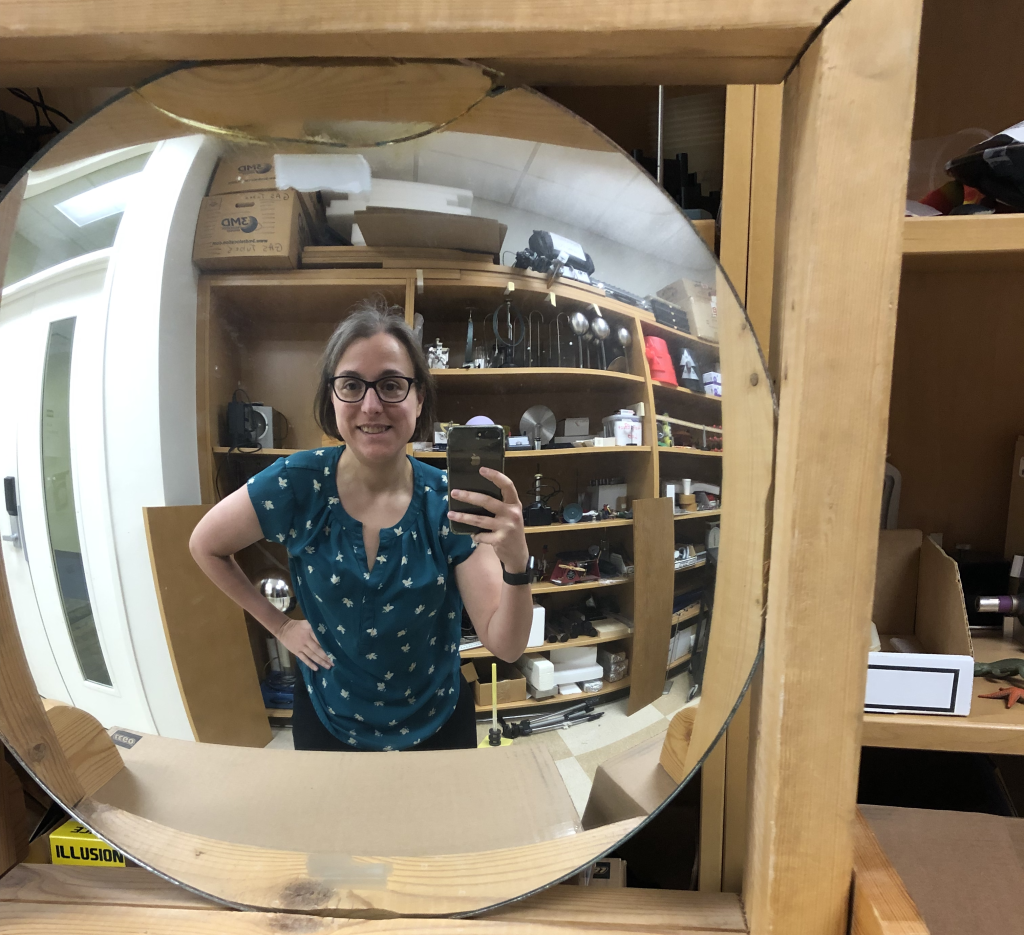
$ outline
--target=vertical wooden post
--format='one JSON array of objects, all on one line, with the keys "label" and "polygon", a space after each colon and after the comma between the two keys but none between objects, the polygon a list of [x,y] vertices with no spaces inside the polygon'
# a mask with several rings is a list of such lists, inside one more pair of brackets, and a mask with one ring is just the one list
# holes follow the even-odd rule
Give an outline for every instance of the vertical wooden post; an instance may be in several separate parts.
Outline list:
[{"label": "vertical wooden post", "polygon": [[922,0],[854,0],[824,29],[785,84],[774,312],[780,367],[780,413],[777,437],[774,516],[763,676],[744,893],[751,933],[835,935],[845,931],[853,854],[852,833],[885,446],[905,193]]}]

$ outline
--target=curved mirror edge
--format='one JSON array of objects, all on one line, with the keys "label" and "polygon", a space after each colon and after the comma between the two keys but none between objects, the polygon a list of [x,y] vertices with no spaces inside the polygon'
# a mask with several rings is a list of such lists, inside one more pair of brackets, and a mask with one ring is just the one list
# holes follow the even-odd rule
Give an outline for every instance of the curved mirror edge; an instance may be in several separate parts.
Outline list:
[{"label": "curved mirror edge", "polygon": [[[718,735],[725,729],[724,725],[717,729],[716,729],[714,733]],[[163,873],[159,868],[155,867],[150,868],[155,870],[154,871],[159,873]],[[739,701],[737,701],[735,705],[732,706],[732,707],[733,712],[737,706],[738,708]],[[749,676],[746,680],[746,683],[749,684]],[[565,875],[567,876],[571,876],[571,872],[567,874]],[[755,351],[759,356],[759,352],[758,350],[757,352],[755,347]],[[110,842],[113,844],[116,846],[116,842]],[[767,378],[764,383],[768,383]],[[703,761],[703,755],[700,760]],[[215,894],[214,893],[214,898],[217,898]],[[692,769],[690,774],[692,775]],[[485,907],[480,907],[481,909]],[[712,262],[713,264],[713,260],[712,258]],[[712,266],[713,270],[714,266]],[[197,892],[199,891],[201,890],[197,890]],[[742,694],[741,697],[742,699]],[[730,716],[731,718],[731,713]],[[480,910],[475,910],[478,911]]]}]

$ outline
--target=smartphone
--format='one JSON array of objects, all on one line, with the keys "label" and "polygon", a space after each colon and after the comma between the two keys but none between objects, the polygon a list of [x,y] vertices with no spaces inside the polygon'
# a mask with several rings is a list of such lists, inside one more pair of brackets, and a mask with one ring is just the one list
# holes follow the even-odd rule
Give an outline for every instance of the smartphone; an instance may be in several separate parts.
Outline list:
[{"label": "smartphone", "polygon": [[[505,434],[502,426],[496,425],[453,426],[449,429],[447,439],[447,458],[448,488],[479,492],[501,500],[502,496],[499,488],[480,474],[479,467],[487,467],[504,473]],[[490,517],[494,515],[482,507],[449,498],[449,507],[452,511],[476,514]],[[459,534],[471,534],[485,530],[472,525],[454,521],[449,525],[452,531]]]}]

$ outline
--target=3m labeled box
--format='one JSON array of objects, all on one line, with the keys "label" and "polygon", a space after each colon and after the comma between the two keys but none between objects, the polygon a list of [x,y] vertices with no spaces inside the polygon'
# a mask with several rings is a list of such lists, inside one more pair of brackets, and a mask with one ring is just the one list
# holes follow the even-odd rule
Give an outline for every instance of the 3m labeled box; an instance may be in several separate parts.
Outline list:
[{"label": "3m labeled box", "polygon": [[97,837],[85,827],[72,819],[50,833],[49,839],[52,864],[62,864],[80,866],[94,866],[125,867],[125,858],[121,853]]},{"label": "3m labeled box", "polygon": [[198,219],[192,259],[201,270],[271,269],[292,269],[297,267],[301,248],[310,242],[308,219],[295,192],[270,190],[207,197],[203,200]]},{"label": "3m labeled box", "polygon": [[[957,564],[919,530],[885,530],[880,533],[873,614],[883,651],[869,653],[865,711],[872,712],[967,716],[970,712],[973,686],[973,649]],[[913,648],[913,652],[890,651],[899,646]]]}]

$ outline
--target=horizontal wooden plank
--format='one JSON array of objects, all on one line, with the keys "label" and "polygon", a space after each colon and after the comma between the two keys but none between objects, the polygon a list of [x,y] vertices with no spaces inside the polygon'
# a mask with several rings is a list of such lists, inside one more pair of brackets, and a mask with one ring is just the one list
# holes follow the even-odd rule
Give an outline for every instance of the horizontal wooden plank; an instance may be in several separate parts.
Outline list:
[{"label": "horizontal wooden plank", "polygon": [[[617,928],[642,932],[710,930],[718,932],[746,932],[739,897],[728,894],[713,894],[679,891],[565,886],[551,889],[483,916],[483,921],[548,925],[585,924],[589,928]],[[14,903],[69,904],[81,907],[97,906],[228,911],[225,907],[195,895],[143,869],[115,870],[42,864],[20,864],[0,881],[0,903],[6,903],[5,914]],[[229,918],[216,920],[231,925]],[[267,914],[256,914],[257,918],[267,919]],[[187,918],[176,914],[175,920]]]},{"label": "horizontal wooden plank", "polygon": [[905,270],[951,270],[1024,269],[1024,215],[1018,214],[918,218],[906,218],[904,222],[903,252]]},{"label": "horizontal wooden plank", "polygon": [[[124,84],[122,74],[136,81],[141,67],[182,60],[233,60],[267,58],[414,58],[494,60],[521,76],[576,83],[581,71],[621,81],[648,82],[653,76],[643,66],[655,59],[678,78],[714,71],[709,80],[777,81],[829,8],[832,0],[723,0],[712,5],[701,0],[630,3],[627,18],[617,0],[562,0],[555,9],[541,0],[510,4],[496,0],[456,3],[361,3],[356,0],[333,0],[314,7],[296,2],[249,4],[234,2],[212,4],[190,0],[171,5],[148,0],[132,4],[106,0],[55,3],[9,0],[0,23],[0,79],[5,84],[47,84],[50,73],[77,80],[91,68],[109,84]],[[726,74],[714,66],[723,59]]]},{"label": "horizontal wooden plank", "polygon": [[[865,714],[862,743],[866,746],[1010,754],[1024,755],[1024,706],[1018,705],[1008,709],[1001,700],[979,699],[977,695],[991,692],[997,686],[982,678],[974,679],[971,713],[967,717],[916,715]],[[982,662],[990,662],[1013,657],[1024,657],[1024,652],[1018,644],[995,637],[975,636],[973,640],[975,659]]]}]

